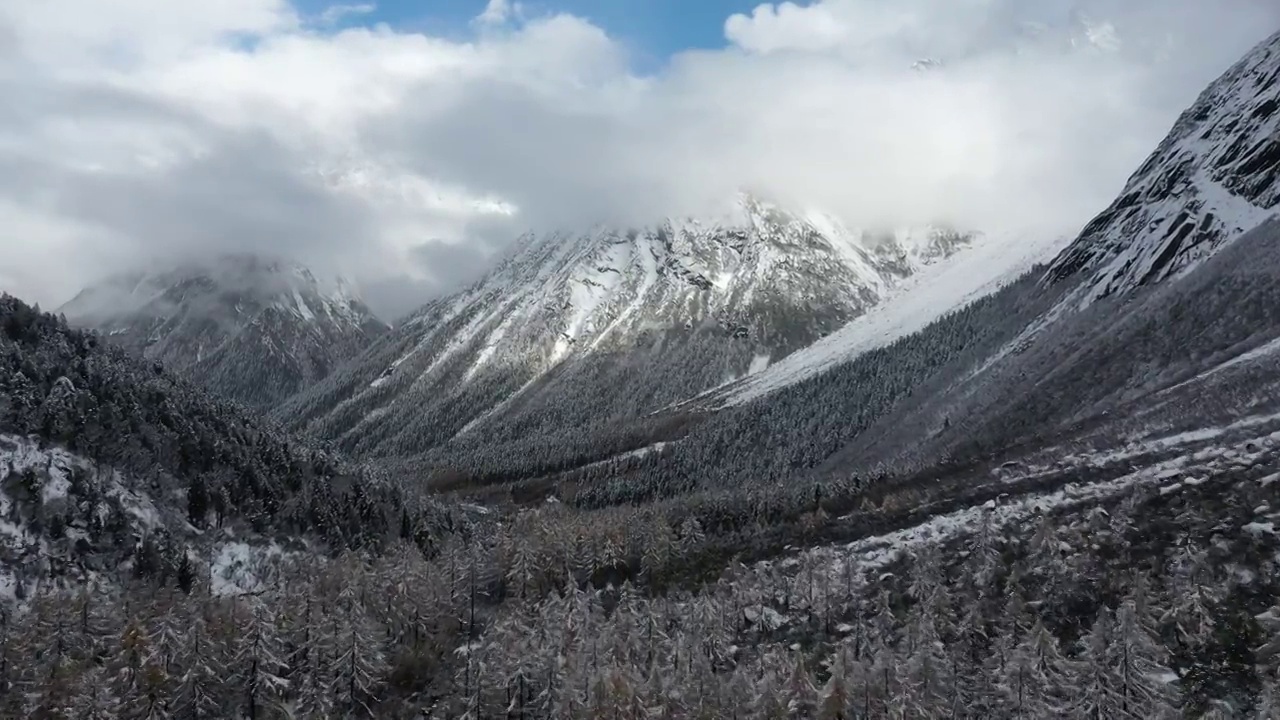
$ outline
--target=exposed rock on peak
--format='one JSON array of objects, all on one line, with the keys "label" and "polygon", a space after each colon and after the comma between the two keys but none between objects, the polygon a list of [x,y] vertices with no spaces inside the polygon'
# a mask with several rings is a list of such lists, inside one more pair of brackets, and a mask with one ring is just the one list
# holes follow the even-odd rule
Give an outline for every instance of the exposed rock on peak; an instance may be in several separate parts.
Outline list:
[{"label": "exposed rock on peak", "polygon": [[1048,277],[1058,280],[1088,272],[1089,300],[1163,280],[1209,257],[1226,243],[1258,226],[1274,213],[1280,196],[1280,38],[1279,33],[1265,41],[1211,85],[1179,119],[1171,132],[1130,180],[1118,199],[1084,228],[1082,234],[1053,264]]},{"label": "exposed rock on peak", "polygon": [[326,376],[336,365],[364,348],[371,340],[387,330],[345,282],[321,283],[308,268],[279,259],[240,254],[155,272],[140,272],[116,277],[86,289],[59,310],[73,323],[99,330],[116,343],[140,355],[162,363],[238,400],[259,406],[275,403]]}]

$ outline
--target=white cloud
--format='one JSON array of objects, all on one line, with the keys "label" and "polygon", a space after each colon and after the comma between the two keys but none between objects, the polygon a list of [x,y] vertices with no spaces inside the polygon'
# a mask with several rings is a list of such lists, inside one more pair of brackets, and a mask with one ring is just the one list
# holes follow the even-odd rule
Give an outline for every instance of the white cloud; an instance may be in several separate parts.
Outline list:
[{"label": "white cloud", "polygon": [[849,30],[826,5],[800,6],[789,1],[777,5],[761,4],[749,15],[737,14],[730,16],[725,23],[725,34],[728,40],[748,51],[766,53],[781,50],[793,49],[813,51],[828,50],[839,46],[849,35]]},{"label": "white cloud", "polygon": [[[941,221],[1035,232],[1070,233],[1105,204],[1201,88],[1280,21],[1280,7],[1266,0],[1133,0],[1122,4],[1100,0],[839,0],[766,6],[725,20],[726,49],[679,54],[657,75],[631,72],[624,43],[574,15],[522,16],[518,5],[494,0],[478,18],[475,37],[437,36],[382,27],[327,30],[309,25],[286,0],[175,3],[168,0],[10,0],[0,8],[0,247],[3,287],[49,304],[66,298],[94,273],[165,253],[178,255],[219,248],[279,250],[372,279],[409,275],[437,285],[451,283],[528,226],[645,221],[666,214],[703,211],[743,187],[834,211],[853,224]],[[924,56],[943,63],[928,74],[909,70]],[[319,16],[336,19],[363,6],[337,6]]]},{"label": "white cloud", "polygon": [[505,23],[514,18],[519,17],[522,11],[520,3],[509,0],[488,0],[484,10],[476,18],[476,22],[485,25],[499,25]]},{"label": "white cloud", "polygon": [[21,52],[50,69],[65,72],[88,72],[178,61],[213,44],[232,44],[238,36],[255,36],[296,30],[299,17],[287,0],[220,0],[216,2],[174,2],[170,0],[113,0],[107,4],[98,0],[8,0],[0,6],[0,24],[8,27],[19,42]]},{"label": "white cloud", "polygon": [[370,14],[376,11],[377,7],[374,3],[360,3],[362,4],[338,5],[333,5],[326,8],[319,16],[319,21],[325,25],[333,25],[350,17]]}]

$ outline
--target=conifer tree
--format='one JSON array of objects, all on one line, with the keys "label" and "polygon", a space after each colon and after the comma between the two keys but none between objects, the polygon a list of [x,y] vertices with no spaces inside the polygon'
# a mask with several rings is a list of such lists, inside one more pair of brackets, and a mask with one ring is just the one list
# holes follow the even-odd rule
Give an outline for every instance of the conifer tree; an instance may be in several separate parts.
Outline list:
[{"label": "conifer tree", "polygon": [[853,700],[850,684],[851,674],[848,661],[843,647],[837,649],[830,668],[830,676],[819,692],[820,702],[817,717],[821,720],[850,720]]},{"label": "conifer tree", "polygon": [[1133,599],[1129,598],[1122,603],[1118,612],[1113,649],[1119,682],[1120,710],[1128,716],[1151,718],[1164,718],[1177,716],[1176,694],[1169,686],[1166,678],[1174,676],[1165,663],[1166,652],[1160,643],[1143,624]]},{"label": "conifer tree", "polygon": [[1064,556],[1063,549],[1064,543],[1059,534],[1056,522],[1050,515],[1044,515],[1027,543],[1026,549],[1025,568],[1022,573],[1024,581],[1034,586],[1026,588],[1049,604],[1055,605],[1066,600],[1071,594],[1073,581],[1071,569]]},{"label": "conifer tree", "polygon": [[372,717],[377,699],[376,691],[386,667],[384,655],[377,636],[377,629],[372,626],[364,609],[360,588],[353,579],[343,589],[337,600],[338,613],[333,640],[334,652],[329,674],[334,686],[336,706],[345,717]]},{"label": "conifer tree", "polygon": [[70,699],[68,717],[83,720],[115,720],[120,717],[118,712],[119,699],[112,694],[109,679],[102,668],[87,668],[80,671],[74,693]]},{"label": "conifer tree", "polygon": [[288,682],[281,676],[285,670],[277,631],[270,607],[259,598],[253,597],[241,602],[237,612],[238,621],[243,623],[229,671],[234,683],[235,705],[248,720],[257,720],[268,717],[270,710],[278,705]]},{"label": "conifer tree", "polygon": [[309,592],[303,601],[291,632],[289,661],[288,665],[290,682],[289,694],[296,714],[302,717],[327,717],[333,708],[334,684],[331,671],[335,656],[337,633],[325,631],[329,626],[322,617],[323,610],[318,599]]},{"label": "conifer tree", "polygon": [[892,606],[892,597],[886,588],[880,592],[877,598],[874,614],[870,622],[871,636],[872,641],[883,647],[892,647],[897,643],[898,635],[898,621]]},{"label": "conifer tree", "polygon": [[1059,652],[1056,638],[1049,633],[1042,623],[1037,622],[1019,645],[1014,648],[1002,673],[999,687],[1005,707],[1012,718],[1023,719],[1053,717],[1061,717],[1065,708],[1070,679],[1067,672],[1066,663]]},{"label": "conifer tree", "polygon": [[204,609],[198,601],[187,608],[187,631],[184,644],[179,647],[177,664],[180,671],[174,691],[172,707],[173,716],[182,720],[213,720],[223,714],[222,695],[226,669],[223,663],[226,650],[217,646],[217,638],[210,633]]},{"label": "conifer tree", "polygon": [[127,624],[121,639],[115,674],[113,694],[121,701],[116,712],[120,717],[129,720],[150,720],[164,717],[168,711],[166,705],[169,695],[169,678],[156,655],[152,637],[141,621],[135,618]]},{"label": "conifer tree", "polygon": [[511,548],[509,566],[506,573],[506,579],[513,589],[513,593],[518,597],[523,598],[537,591],[536,584],[539,575],[532,546],[528,543],[517,540]]},{"label": "conifer tree", "polygon": [[945,717],[951,707],[948,698],[954,687],[950,674],[951,664],[936,628],[935,621],[928,607],[917,607],[910,617],[906,634],[909,640],[903,647],[906,657],[903,667],[901,689],[908,705],[923,718]]},{"label": "conifer tree", "polygon": [[1073,673],[1076,696],[1070,707],[1070,716],[1084,720],[1110,720],[1123,717],[1120,689],[1121,681],[1113,664],[1114,652],[1112,641],[1115,625],[1110,610],[1102,607],[1091,629],[1082,642],[1083,648]]},{"label": "conifer tree", "polygon": [[788,720],[792,715],[785,680],[771,661],[763,665],[760,677],[755,680],[754,694],[750,706],[751,717],[760,720]]},{"label": "conifer tree", "polygon": [[819,693],[807,668],[802,655],[797,652],[790,662],[791,666],[787,679],[782,689],[787,709],[791,717],[808,718],[814,717],[818,710],[819,704]]}]

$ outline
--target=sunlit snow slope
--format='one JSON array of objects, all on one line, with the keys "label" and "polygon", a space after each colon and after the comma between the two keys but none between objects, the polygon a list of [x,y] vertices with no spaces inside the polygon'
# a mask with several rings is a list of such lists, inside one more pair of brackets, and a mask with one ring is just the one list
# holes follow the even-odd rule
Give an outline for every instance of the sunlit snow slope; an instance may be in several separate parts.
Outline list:
[{"label": "sunlit snow slope", "polygon": [[712,404],[737,404],[749,401],[812,376],[833,366],[920,330],[944,315],[994,291],[1039,263],[1047,261],[1067,243],[1065,239],[1028,240],[978,235],[970,249],[946,262],[928,268],[907,280],[875,307],[837,331],[761,372],[713,392],[705,399]]}]

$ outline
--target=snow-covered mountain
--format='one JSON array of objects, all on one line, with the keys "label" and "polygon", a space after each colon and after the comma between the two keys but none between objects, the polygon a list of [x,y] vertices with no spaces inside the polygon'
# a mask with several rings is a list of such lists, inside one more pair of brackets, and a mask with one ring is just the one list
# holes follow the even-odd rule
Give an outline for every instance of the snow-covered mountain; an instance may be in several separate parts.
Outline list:
[{"label": "snow-covered mountain", "polygon": [[[645,229],[598,228],[588,233],[527,236],[490,274],[469,289],[428,305],[362,357],[354,370],[340,374],[288,408],[288,416],[327,437],[347,437],[352,446],[389,448],[379,438],[395,435],[396,452],[417,451],[454,438],[490,415],[530,404],[530,397],[573,394],[588,399],[599,418],[640,415],[757,370],[832,332],[874,306],[908,278],[965,247],[973,236],[935,227],[876,232],[848,228],[820,213],[793,213],[746,195],[725,216],[714,220],[669,220]],[[430,414],[433,431],[412,430]]]},{"label": "snow-covered mountain", "polygon": [[165,270],[117,276],[84,290],[59,310],[73,323],[100,331],[118,345],[185,374],[226,395],[259,406],[274,403],[326,376],[336,365],[354,355],[389,328],[376,318],[348,285],[340,280],[326,285],[302,265],[250,255],[231,255]]},{"label": "snow-covered mountain", "polygon": [[1121,196],[1085,228],[1078,240],[1057,258],[1049,275],[1056,280],[1087,274],[1088,301],[1159,281],[1207,258],[1223,245],[1267,220],[1280,200],[1280,160],[1280,37],[1279,33],[1257,47],[1208,88],[1179,119],[1169,135],[1129,181]]},{"label": "snow-covered mountain", "polygon": [[712,407],[746,402],[811,377],[872,350],[884,347],[902,338],[918,332],[949,313],[958,310],[1014,281],[1038,264],[1046,262],[1069,242],[1069,238],[1041,237],[1008,237],[983,235],[973,238],[972,247],[950,262],[933,264],[899,285],[883,302],[829,335],[757,373],[698,399],[697,405]]},{"label": "snow-covered mountain", "polygon": [[410,319],[408,326],[419,328],[468,316],[464,331],[451,338],[450,350],[480,341],[482,348],[469,371],[473,373],[506,355],[529,356],[545,370],[575,353],[597,349],[625,349],[650,330],[714,326],[761,349],[784,354],[825,334],[877,302],[901,280],[968,243],[967,236],[933,228],[883,233],[853,232],[820,215],[797,216],[748,197],[737,216],[714,222],[667,222],[651,229],[626,232],[605,228],[578,235],[556,233],[524,239],[522,247],[475,287]]}]

